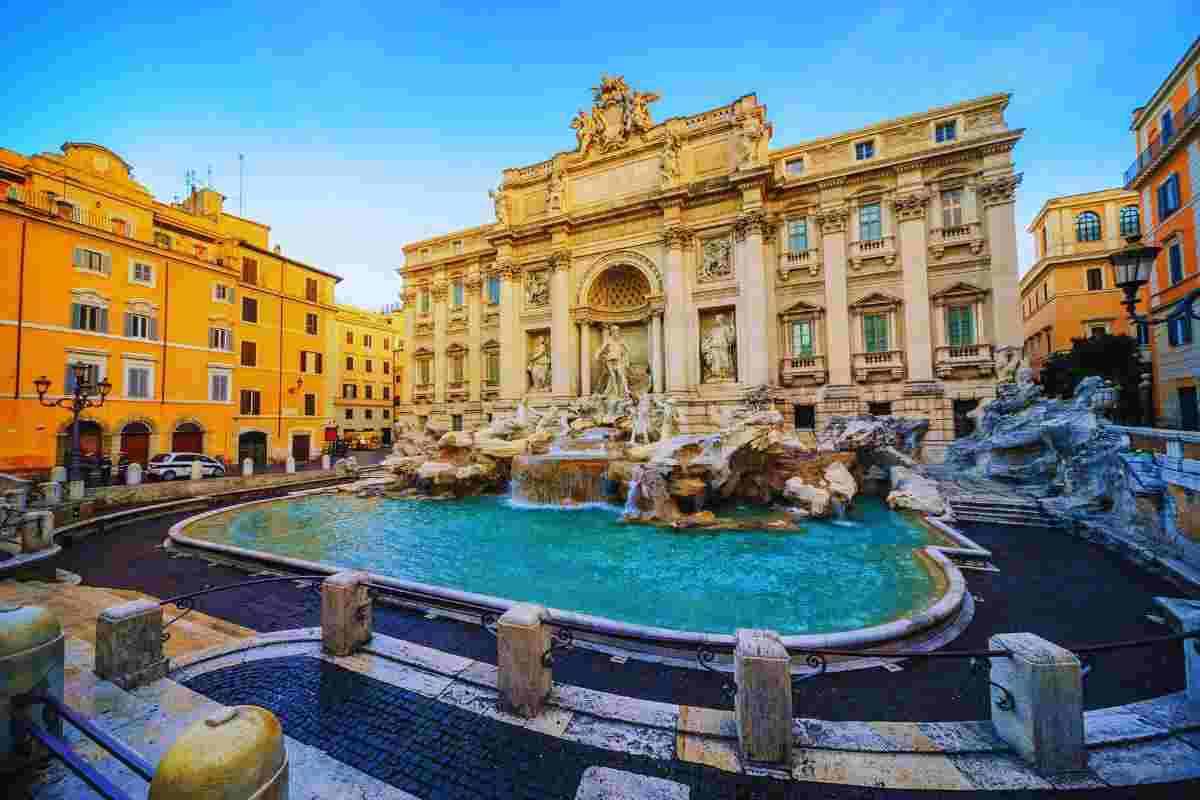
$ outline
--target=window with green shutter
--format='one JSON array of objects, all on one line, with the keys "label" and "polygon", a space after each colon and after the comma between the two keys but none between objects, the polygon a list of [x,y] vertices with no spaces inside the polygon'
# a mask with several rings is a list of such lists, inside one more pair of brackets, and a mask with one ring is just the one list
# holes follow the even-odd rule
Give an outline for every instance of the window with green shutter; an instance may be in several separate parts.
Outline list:
[{"label": "window with green shutter", "polygon": [[808,250],[807,224],[805,220],[790,220],[787,225],[788,245],[788,252],[793,253],[800,253]]},{"label": "window with green shutter", "polygon": [[889,335],[888,314],[877,313],[863,315],[863,330],[866,352],[871,353],[887,352],[889,348],[888,339]]},{"label": "window with green shutter", "polygon": [[72,329],[108,333],[108,309],[85,303],[72,303],[71,308],[71,325]]},{"label": "window with green shutter", "polygon": [[792,352],[793,357],[813,356],[813,337],[812,322],[807,320],[793,322],[791,326]]},{"label": "window with green shutter", "polygon": [[947,306],[946,313],[946,319],[948,342],[952,347],[975,345],[975,335],[973,310],[970,305]]}]

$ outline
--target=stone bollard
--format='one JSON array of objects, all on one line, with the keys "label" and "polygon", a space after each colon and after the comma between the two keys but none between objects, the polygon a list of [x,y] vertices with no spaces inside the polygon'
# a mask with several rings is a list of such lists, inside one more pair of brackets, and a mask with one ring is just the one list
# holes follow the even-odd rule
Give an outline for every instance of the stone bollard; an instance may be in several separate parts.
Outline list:
[{"label": "stone bollard", "polygon": [[347,571],[338,573],[325,579],[322,585],[321,625],[323,649],[334,656],[349,656],[372,638],[373,609],[369,591],[370,574],[360,571]]},{"label": "stone bollard", "polygon": [[36,552],[50,548],[53,544],[54,522],[53,513],[47,510],[26,512],[20,526],[21,550],[24,553]]},{"label": "stone bollard", "polygon": [[[1011,657],[991,659],[991,711],[992,721],[997,734],[1040,772],[1050,774],[1087,769],[1087,756],[1084,744],[1081,663],[1074,653],[1030,633],[1009,633],[990,636],[988,649],[1006,649],[1012,651]],[[1007,690],[1012,699],[999,690],[997,686]]]},{"label": "stone bollard", "polygon": [[332,463],[331,458],[329,454],[323,454],[321,460],[321,469],[324,471],[328,471],[332,468]]},{"label": "stone bollard", "polygon": [[139,485],[143,482],[143,471],[142,466],[138,463],[134,462],[128,466],[126,474],[126,485],[132,486]]},{"label": "stone bollard", "polygon": [[[1154,603],[1162,609],[1169,625],[1175,633],[1200,632],[1200,601],[1176,598],[1154,597]],[[1186,685],[1186,695],[1188,703],[1195,708],[1200,709],[1200,636],[1182,641],[1185,663]]]},{"label": "stone bollard", "polygon": [[50,481],[65,485],[68,481],[68,474],[67,469],[63,466],[55,466],[50,473]]},{"label": "stone bollard", "polygon": [[242,476],[247,477],[252,476],[254,471],[254,464],[253,459],[247,458],[242,461]]},{"label": "stone bollard", "polygon": [[192,462],[190,469],[190,474],[189,476],[190,480],[195,481],[202,480],[204,476],[203,473],[203,463],[198,460]]},{"label": "stone bollard", "polygon": [[293,455],[288,455],[285,462],[285,473],[290,474],[294,474],[296,471],[296,461]]},{"label": "stone bollard", "polygon": [[189,725],[174,741],[155,769],[148,795],[149,800],[197,800],[201,798],[220,798],[226,800],[287,800],[289,793],[289,761],[282,727],[273,713],[261,707],[245,705],[221,709]]},{"label": "stone bollard", "polygon": [[83,480],[73,480],[68,483],[68,499],[74,501],[81,500],[85,494],[85,484]]},{"label": "stone bollard", "polygon": [[791,660],[777,632],[767,630],[737,629],[734,656],[736,687],[735,712],[739,742],[743,759],[750,762],[790,765],[792,750],[792,716],[793,702],[791,676]]},{"label": "stone bollard", "polygon": [[550,629],[543,624],[546,614],[545,607],[528,603],[516,603],[500,617],[497,628],[498,666],[498,686],[502,707],[526,718],[536,717],[540,712],[552,688],[552,669],[543,662],[544,654],[550,649],[551,641]]},{"label": "stone bollard", "polygon": [[48,481],[40,484],[44,499],[46,505],[54,506],[60,504],[63,499],[63,484],[52,481]]},{"label": "stone bollard", "polygon": [[62,700],[64,683],[65,639],[60,622],[54,614],[43,607],[0,603],[0,773],[29,769],[47,753],[39,743],[31,748],[25,746],[28,742],[14,730],[14,721],[20,719],[33,723],[60,737],[63,732],[61,718],[43,705],[23,706],[16,702],[22,695],[44,693]]},{"label": "stone bollard", "polygon": [[95,674],[127,690],[152,682],[165,676],[170,664],[163,654],[163,608],[156,602],[149,600],[136,600],[106,609],[97,620],[95,643]]}]

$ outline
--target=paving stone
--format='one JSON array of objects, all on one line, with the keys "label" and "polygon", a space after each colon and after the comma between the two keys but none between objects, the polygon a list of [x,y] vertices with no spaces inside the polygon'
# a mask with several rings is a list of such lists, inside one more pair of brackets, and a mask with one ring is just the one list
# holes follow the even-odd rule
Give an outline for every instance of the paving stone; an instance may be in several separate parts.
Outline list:
[{"label": "paving stone", "polygon": [[1136,712],[1122,707],[1084,713],[1084,728],[1085,744],[1089,747],[1123,741],[1143,740],[1168,734],[1167,727],[1153,724]]},{"label": "paving stone", "polygon": [[721,739],[679,732],[676,737],[676,757],[682,761],[699,764],[729,772],[737,773],[741,771],[741,763],[736,739]]},{"label": "paving stone", "polygon": [[650,756],[659,759],[672,759],[675,755],[675,732],[651,728],[634,726],[627,723],[593,717],[577,712],[562,735],[570,740],[610,750]]},{"label": "paving stone", "polygon": [[465,657],[449,653],[381,634],[376,633],[365,647],[367,651],[436,672],[448,675],[455,675],[477,662]]},{"label": "paving stone", "polygon": [[951,759],[938,754],[873,753],[795,748],[792,775],[795,780],[894,789],[933,789],[958,790],[974,788],[973,784],[957,769]]},{"label": "paving stone", "polygon": [[428,697],[437,697],[453,682],[454,677],[420,670],[368,654],[359,653],[352,656],[338,657],[323,656],[325,659],[358,673]]},{"label": "paving stone", "polygon": [[975,788],[985,790],[1050,789],[1051,784],[1028,767],[1018,756],[992,753],[975,755],[971,754],[949,756],[950,760]]},{"label": "paving stone", "polygon": [[1096,748],[1089,751],[1089,767],[1105,782],[1114,786],[1126,786],[1147,783],[1158,783],[1200,778],[1200,757],[1197,750],[1184,742],[1171,738],[1117,746]]},{"label": "paving stone", "polygon": [[555,684],[550,702],[573,710],[600,717],[673,730],[677,727],[679,715],[679,705],[654,702],[569,685]]},{"label": "paving stone", "polygon": [[678,713],[677,729],[682,732],[697,734],[702,734],[713,737],[737,738],[736,718],[733,711],[721,709],[714,709],[692,706],[680,705]]},{"label": "paving stone", "polygon": [[1200,707],[1187,702],[1186,692],[1176,692],[1171,694],[1122,706],[1125,710],[1136,714],[1149,724],[1166,729],[1173,732],[1191,728],[1200,728]]},{"label": "paving stone", "polygon": [[1104,789],[1109,786],[1097,776],[1091,769],[1083,772],[1075,772],[1044,776],[1056,790],[1079,790]]},{"label": "paving stone", "polygon": [[690,800],[690,790],[687,786],[675,782],[604,767],[589,767],[584,773],[574,800]]},{"label": "paving stone", "polygon": [[981,752],[1005,752],[1010,748],[995,732],[994,727],[990,721],[974,721],[972,722],[926,722],[918,723],[921,732],[931,740],[940,751],[947,754]]}]

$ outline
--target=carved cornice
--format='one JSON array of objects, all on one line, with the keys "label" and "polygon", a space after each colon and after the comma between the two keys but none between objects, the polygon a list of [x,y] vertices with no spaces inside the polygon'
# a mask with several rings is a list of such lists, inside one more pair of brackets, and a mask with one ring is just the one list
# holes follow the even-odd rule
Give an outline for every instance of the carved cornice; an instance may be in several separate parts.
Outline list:
[{"label": "carved cornice", "polygon": [[682,225],[674,225],[667,228],[663,231],[663,244],[669,249],[689,249],[694,241],[695,235],[691,229]]},{"label": "carved cornice", "polygon": [[733,227],[735,240],[739,242],[744,241],[748,235],[755,234],[761,237],[769,237],[774,227],[774,223],[768,222],[765,212],[761,210],[753,210],[742,214],[736,220]]},{"label": "carved cornice", "polygon": [[916,191],[897,196],[891,201],[897,220],[901,222],[915,220],[921,220],[925,218],[927,206],[930,199],[930,192],[924,189],[920,189]]},{"label": "carved cornice", "polygon": [[508,280],[515,281],[519,279],[522,273],[522,267],[514,261],[508,260],[503,261],[497,261],[495,265],[495,271],[503,278]]},{"label": "carved cornice", "polygon": [[569,271],[571,264],[571,254],[569,250],[558,250],[551,254],[548,260],[550,271],[556,271],[560,270]]},{"label": "carved cornice", "polygon": [[433,283],[430,288],[431,296],[434,302],[440,302],[446,299],[449,285],[445,280],[438,280]]},{"label": "carved cornice", "polygon": [[849,216],[849,211],[847,206],[840,206],[822,209],[815,216],[817,223],[821,228],[822,233],[827,235],[845,232]]},{"label": "carved cornice", "polygon": [[469,272],[464,278],[463,283],[466,290],[475,290],[481,287],[483,280],[483,276],[478,272]]},{"label": "carved cornice", "polygon": [[1023,179],[1023,173],[1001,176],[993,179],[980,182],[977,187],[977,194],[986,206],[1000,205],[1014,202],[1016,189]]}]

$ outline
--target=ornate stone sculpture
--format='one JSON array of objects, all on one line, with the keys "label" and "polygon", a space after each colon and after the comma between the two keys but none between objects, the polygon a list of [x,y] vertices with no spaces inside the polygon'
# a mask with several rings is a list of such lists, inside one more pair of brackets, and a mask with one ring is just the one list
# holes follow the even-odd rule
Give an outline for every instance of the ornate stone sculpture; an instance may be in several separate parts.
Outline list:
[{"label": "ornate stone sculpture", "polygon": [[489,190],[488,193],[493,202],[495,211],[496,224],[503,226],[508,224],[506,200],[502,187],[495,190]]},{"label": "ornate stone sculpture", "polygon": [[1015,382],[1021,363],[1021,359],[1017,348],[1009,346],[997,348],[995,352],[997,379],[999,383],[1011,383]]},{"label": "ornate stone sculpture", "polygon": [[920,189],[913,192],[898,196],[893,201],[893,206],[898,221],[923,220],[926,212],[926,207],[930,197],[928,190]]},{"label": "ornate stone sculpture", "polygon": [[631,436],[631,442],[636,444],[640,435],[644,443],[650,442],[651,413],[651,400],[649,392],[644,392],[638,402],[634,418]]},{"label": "ornate stone sculpture", "polygon": [[1000,205],[1014,201],[1017,186],[1022,182],[1023,174],[1017,174],[1001,176],[980,183],[977,188],[977,195],[983,202],[985,206]]},{"label": "ornate stone sculpture", "polygon": [[528,273],[526,281],[526,304],[531,307],[539,307],[548,305],[550,297],[550,288],[546,273],[543,269],[542,271]]},{"label": "ornate stone sculpture", "polygon": [[703,340],[701,350],[706,371],[705,382],[731,381],[736,379],[736,371],[734,357],[736,342],[736,333],[733,325],[728,322],[724,314],[718,314],[715,323]]},{"label": "ornate stone sculpture", "polygon": [[563,208],[565,188],[565,181],[562,169],[555,169],[551,174],[548,184],[547,191],[547,207],[551,213],[558,213],[562,212]]},{"label": "ornate stone sculpture", "polygon": [[680,137],[672,134],[668,134],[665,146],[660,158],[660,186],[665,189],[674,186],[681,176],[680,156],[682,148],[682,142]]},{"label": "ornate stone sculpture", "polygon": [[624,398],[629,394],[628,376],[630,367],[630,349],[622,340],[620,329],[617,325],[611,324],[605,330],[604,339],[596,355],[597,359],[605,369],[606,381],[603,393],[605,397],[617,399]]},{"label": "ornate stone sculpture", "polygon": [[654,125],[647,105],[660,99],[657,93],[636,91],[630,88],[623,77],[603,75],[600,86],[592,88],[594,104],[590,116],[581,109],[573,119],[570,126],[576,131],[578,153],[585,156],[594,148],[605,151],[623,146],[631,135],[648,132]]},{"label": "ornate stone sculpture", "polygon": [[631,103],[627,105],[628,119],[626,125],[627,131],[643,133],[654,126],[648,107],[649,103],[655,102],[662,98],[658,93],[635,91]]},{"label": "ornate stone sculpture", "polygon": [[665,442],[669,440],[674,436],[677,429],[676,422],[676,418],[677,414],[674,400],[668,397],[662,397],[658,404],[661,416],[660,441]]},{"label": "ornate stone sculpture", "polygon": [[529,376],[530,390],[535,391],[548,391],[551,387],[551,355],[548,337],[540,336],[535,339],[533,351],[528,359],[527,370]]},{"label": "ornate stone sculpture", "polygon": [[580,109],[576,116],[569,125],[576,133],[578,151],[582,154],[586,154],[596,138],[597,134],[595,119],[595,115],[591,115]]},{"label": "ornate stone sculpture", "polygon": [[749,116],[743,122],[737,134],[737,142],[738,164],[739,168],[754,166],[760,162],[760,145],[767,131],[760,119],[756,116]]},{"label": "ornate stone sculpture", "polygon": [[704,242],[697,277],[700,282],[707,282],[725,279],[731,277],[732,273],[731,254],[732,247],[730,242],[727,238],[709,239]]}]

